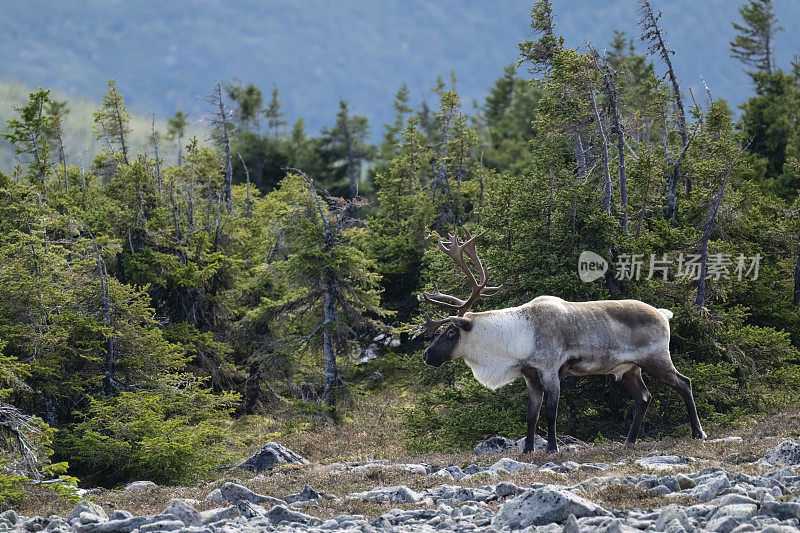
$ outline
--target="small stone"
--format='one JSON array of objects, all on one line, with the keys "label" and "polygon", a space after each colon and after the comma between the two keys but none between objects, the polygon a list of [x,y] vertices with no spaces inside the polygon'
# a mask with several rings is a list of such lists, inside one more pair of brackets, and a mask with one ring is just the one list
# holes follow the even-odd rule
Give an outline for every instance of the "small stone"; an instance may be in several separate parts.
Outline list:
[{"label": "small stone", "polygon": [[667,524],[675,520],[677,520],[683,528],[688,531],[693,529],[689,518],[684,510],[680,507],[674,504],[671,504],[662,510],[655,523],[655,528],[657,531],[661,531],[665,529]]},{"label": "small stone", "polygon": [[278,443],[272,442],[268,442],[261,450],[238,465],[237,467],[255,472],[262,472],[283,464],[303,465],[310,464],[307,460],[298,454]]},{"label": "small stone", "polygon": [[496,437],[491,437],[481,442],[474,447],[473,452],[476,456],[487,454],[499,453],[503,451],[517,447],[517,442],[504,437],[494,436]]},{"label": "small stone", "polygon": [[348,499],[360,499],[380,503],[384,502],[407,503],[414,503],[420,501],[422,495],[414,491],[403,485],[390,487],[378,487],[369,491],[358,493],[352,493],[347,496]]},{"label": "small stone", "polygon": [[681,490],[690,489],[696,487],[696,482],[684,474],[680,473],[674,476]]},{"label": "small stone", "polygon": [[659,485],[657,486],[652,488],[651,491],[658,494],[665,495],[672,493],[672,492],[674,492],[664,485]]},{"label": "small stone", "polygon": [[308,525],[317,525],[321,523],[321,520],[312,516],[296,511],[291,510],[281,505],[276,505],[267,514],[269,521],[274,524],[279,524],[283,522],[298,523]]},{"label": "small stone", "polygon": [[707,479],[688,492],[688,495],[695,498],[706,501],[710,500],[716,497],[719,493],[725,489],[730,488],[730,482],[725,474],[723,473]]},{"label": "small stone", "polygon": [[221,520],[228,520],[240,516],[240,512],[237,506],[231,505],[232,506],[212,509],[200,512],[202,522],[206,524],[217,522]]},{"label": "small stone", "polygon": [[177,520],[163,520],[153,523],[145,524],[139,527],[139,532],[142,533],[170,531],[182,530],[185,526],[184,522]]},{"label": "small stone", "polygon": [[[81,515],[85,513],[90,516],[94,516],[97,518],[94,523],[108,519],[108,516],[101,506],[91,501],[84,501],[77,504],[67,516],[67,520],[71,522],[76,519],[79,519]],[[84,522],[80,522],[83,524],[91,522],[88,521]]]},{"label": "small stone", "polygon": [[219,504],[225,503],[225,499],[222,495],[221,490],[218,488],[213,490],[206,496],[206,500]]},{"label": "small stone", "polygon": [[488,470],[500,473],[504,471],[513,475],[523,469],[531,469],[532,465],[534,470],[536,465],[520,462],[510,458],[504,457],[499,460],[492,465]]},{"label": "small stone", "polygon": [[740,524],[737,518],[729,516],[712,519],[705,527],[704,529],[708,531],[712,531],[716,533],[729,533]]},{"label": "small stone", "polygon": [[691,458],[673,455],[653,455],[655,456],[644,457],[635,461],[636,465],[658,471],[668,471],[687,464],[690,462]]},{"label": "small stone", "polygon": [[222,497],[231,503],[236,504],[245,501],[256,504],[269,503],[273,505],[285,505],[286,502],[277,498],[260,495],[241,485],[227,481],[220,489]]},{"label": "small stone", "polygon": [[800,465],[800,444],[790,440],[786,440],[770,450],[762,457],[761,461],[765,462],[771,465],[777,465],[781,464],[792,465]]},{"label": "small stone", "polygon": [[10,509],[0,513],[0,518],[8,522],[11,526],[17,525],[19,518],[15,511]]},{"label": "small stone", "polygon": [[151,489],[157,486],[154,482],[150,481],[135,481],[130,483],[125,487],[124,491],[142,491]]},{"label": "small stone", "polygon": [[170,503],[164,510],[162,514],[171,514],[188,526],[200,525],[203,522],[199,512],[184,501],[180,499],[173,499]]},{"label": "small stone", "polygon": [[552,486],[547,486],[539,488],[527,490],[517,497],[507,500],[500,508],[493,522],[494,527],[501,529],[523,529],[533,525],[538,526],[564,521],[573,513],[576,517],[595,516],[607,516],[609,513],[601,507],[586,499],[565,490],[557,489]]},{"label": "small stone", "polygon": [[580,533],[581,530],[577,520],[574,514],[570,514],[565,523],[563,529],[562,533]]},{"label": "small stone", "polygon": [[728,436],[730,437],[725,437],[707,440],[704,442],[709,443],[733,442],[741,442],[743,441],[742,437],[736,436]]},{"label": "small stone", "polygon": [[300,493],[292,494],[286,497],[285,500],[288,503],[304,502],[317,499],[322,495],[310,487],[311,486],[306,485]]},{"label": "small stone", "polygon": [[759,511],[759,514],[773,517],[782,520],[793,519],[791,518],[800,519],[800,503],[792,502],[783,503],[783,502],[772,501],[770,502],[763,502]]},{"label": "small stone", "polygon": [[509,496],[516,495],[519,489],[514,483],[510,482],[501,482],[495,487],[495,491],[498,497],[503,498]]}]

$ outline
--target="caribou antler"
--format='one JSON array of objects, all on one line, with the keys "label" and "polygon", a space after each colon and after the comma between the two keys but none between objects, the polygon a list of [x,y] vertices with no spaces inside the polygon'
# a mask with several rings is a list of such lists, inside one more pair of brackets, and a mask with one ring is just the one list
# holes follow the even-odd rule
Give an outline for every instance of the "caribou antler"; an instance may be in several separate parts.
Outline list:
[{"label": "caribou antler", "polygon": [[422,327],[424,334],[427,338],[431,338],[435,337],[437,332],[442,325],[449,322],[448,318],[432,320],[427,313],[425,316],[425,322]]},{"label": "caribou antler", "polygon": [[[465,300],[442,293],[435,283],[433,293],[424,292],[419,296],[419,300],[441,306],[447,309],[456,311],[457,316],[463,316],[480,296],[493,296],[503,286],[487,286],[488,278],[485,265],[478,255],[475,247],[477,241],[485,232],[480,233],[473,236],[466,228],[462,228],[466,235],[467,241],[460,241],[457,228],[449,233],[449,240],[439,239],[439,248],[452,258],[455,263],[466,275],[472,286],[472,294]],[[432,321],[426,317],[425,331],[437,321]],[[468,266],[464,255],[473,263],[476,273]],[[436,325],[437,328],[447,320]]]}]

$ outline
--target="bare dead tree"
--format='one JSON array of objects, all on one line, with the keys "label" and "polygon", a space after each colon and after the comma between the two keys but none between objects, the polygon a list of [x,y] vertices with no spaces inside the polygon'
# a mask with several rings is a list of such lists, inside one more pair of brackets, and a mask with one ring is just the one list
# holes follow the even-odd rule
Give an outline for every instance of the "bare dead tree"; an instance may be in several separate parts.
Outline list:
[{"label": "bare dead tree", "polygon": [[598,130],[599,137],[601,142],[601,151],[603,168],[605,180],[605,185],[604,208],[607,215],[611,217],[611,202],[613,187],[609,165],[608,141],[604,130],[602,120],[597,104],[594,90],[590,90],[590,94]]},{"label": "bare dead tree", "polygon": [[81,168],[82,190],[82,200],[84,211],[86,207],[86,178],[85,163],[87,151],[86,147],[82,145],[81,150]]},{"label": "bare dead tree", "polygon": [[599,54],[590,43],[589,47],[594,57],[595,66],[603,77],[603,87],[606,94],[611,125],[610,132],[616,136],[618,153],[618,184],[622,209],[620,224],[627,235],[628,229],[628,208],[625,157],[625,143],[618,101],[618,89],[612,69],[605,58]]},{"label": "bare dead tree", "polygon": [[251,218],[251,211],[250,188],[250,178],[249,171],[240,153],[236,152],[242,164],[246,177],[246,209],[245,214],[246,218]]},{"label": "bare dead tree", "polygon": [[[660,57],[667,68],[667,77],[669,78],[677,110],[676,117],[676,124],[684,148],[689,143],[686,123],[685,112],[679,85],[671,60],[674,51],[668,48],[663,32],[659,24],[661,11],[654,11],[649,0],[640,0],[640,18],[639,25],[642,31],[641,40],[648,44],[648,54]],[[668,219],[674,220],[676,214],[677,192],[669,195],[669,202],[666,215]],[[680,179],[679,167],[675,166],[670,176],[669,190],[677,190],[677,183]],[[686,184],[687,192],[691,190],[691,181],[687,178]]]},{"label": "bare dead tree", "polygon": [[121,387],[114,377],[116,357],[113,329],[113,319],[111,313],[112,305],[109,288],[109,279],[105,261],[102,256],[102,252],[99,244],[95,241],[87,226],[85,229],[92,241],[92,247],[96,260],[96,265],[99,281],[100,279],[100,300],[103,316],[104,324],[108,331],[106,342],[106,353],[104,359],[104,375],[101,387],[101,393],[105,396],[109,396]]},{"label": "bare dead tree", "polygon": [[793,303],[795,306],[800,305],[800,238],[798,238],[797,251],[797,261],[795,266],[793,280],[794,280]]},{"label": "bare dead tree", "polygon": [[69,193],[69,188],[67,168],[66,157],[63,140],[63,118],[60,114],[56,114],[51,117],[49,128],[49,135],[56,144],[58,148],[58,157],[63,173],[63,180],[65,189],[65,193]]},{"label": "bare dead tree", "polygon": [[37,449],[28,436],[41,432],[35,426],[29,423],[31,417],[25,415],[12,405],[6,404],[0,404],[0,429],[11,434],[16,444],[16,451],[18,456],[12,464],[12,473],[19,475],[25,475],[30,478],[38,480],[42,478],[38,467],[40,462]]},{"label": "bare dead tree", "polygon": [[727,183],[735,168],[737,163],[749,144],[741,147],[735,159],[729,165],[724,174],[719,190],[712,201],[707,220],[704,226],[701,241],[700,274],[698,281],[697,294],[695,303],[698,308],[705,308],[706,296],[706,282],[708,250],[711,233],[715,222],[715,218],[721,204]]},{"label": "bare dead tree", "polygon": [[160,167],[160,159],[159,157],[157,133],[155,127],[155,122],[156,114],[152,112],[151,119],[151,138],[153,146],[154,152],[156,173],[158,188],[159,196],[162,192],[162,179]]},{"label": "bare dead tree", "polygon": [[211,95],[206,98],[206,101],[213,106],[214,111],[211,115],[210,121],[214,127],[218,138],[217,139],[224,153],[225,159],[224,179],[225,183],[224,190],[224,198],[229,216],[233,213],[232,186],[232,168],[229,136],[230,120],[230,111],[225,104],[220,83],[216,83]]}]

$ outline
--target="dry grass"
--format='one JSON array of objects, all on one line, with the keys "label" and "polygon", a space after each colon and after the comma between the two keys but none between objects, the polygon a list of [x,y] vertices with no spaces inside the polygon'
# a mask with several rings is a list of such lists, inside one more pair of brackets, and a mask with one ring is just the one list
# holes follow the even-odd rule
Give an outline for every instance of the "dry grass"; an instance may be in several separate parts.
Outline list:
[{"label": "dry grass", "polygon": [[[173,498],[195,499],[199,510],[212,508],[216,505],[205,500],[207,494],[227,481],[239,482],[259,493],[281,498],[301,490],[305,485],[342,498],[349,493],[369,490],[378,486],[406,485],[417,491],[443,484],[456,484],[475,487],[509,480],[523,487],[538,482],[572,485],[585,482],[597,477],[639,475],[647,471],[633,463],[640,457],[661,453],[692,456],[705,461],[690,464],[676,471],[696,471],[719,465],[729,471],[757,474],[763,468],[749,464],[779,442],[781,437],[796,435],[800,416],[788,411],[752,420],[735,430],[707,427],[710,438],[737,435],[746,440],[742,443],[732,442],[713,443],[669,438],[656,441],[640,441],[633,450],[625,450],[617,443],[604,443],[584,447],[573,453],[565,449],[554,455],[545,455],[542,450],[522,456],[516,452],[476,457],[471,452],[422,454],[409,454],[404,450],[401,429],[401,402],[394,396],[387,406],[386,395],[359,399],[345,412],[342,425],[324,424],[287,434],[275,420],[257,417],[248,417],[231,425],[244,443],[241,456],[257,451],[268,440],[278,441],[308,458],[313,463],[303,467],[284,467],[256,476],[239,470],[221,471],[218,477],[189,487],[157,487],[142,492],[106,491],[91,497],[108,510],[124,509],[138,515],[160,513]],[[363,462],[372,459],[388,459],[395,463],[424,463],[437,468],[453,465],[465,467],[472,463],[487,466],[504,456],[541,465],[547,462],[562,463],[566,461],[615,463],[625,461],[601,472],[578,471],[563,475],[524,470],[516,474],[491,479],[487,476],[475,476],[463,482],[451,481],[441,477],[416,475],[398,466],[369,469],[356,472],[343,472],[334,464],[348,461]],[[606,507],[653,509],[672,503],[695,503],[678,501],[630,486],[614,485],[593,489],[589,481],[586,496]],[[322,519],[349,513],[375,517],[393,508],[420,508],[420,505],[379,504],[357,500],[326,501],[305,510]],[[66,514],[73,507],[46,488],[35,488],[17,509],[24,515]]]},{"label": "dry grass", "polygon": [[680,505],[690,506],[702,502],[697,499],[689,497],[668,497],[631,485],[613,484],[588,492],[584,495],[592,501],[608,509],[614,508],[619,509],[657,509],[673,503]]}]

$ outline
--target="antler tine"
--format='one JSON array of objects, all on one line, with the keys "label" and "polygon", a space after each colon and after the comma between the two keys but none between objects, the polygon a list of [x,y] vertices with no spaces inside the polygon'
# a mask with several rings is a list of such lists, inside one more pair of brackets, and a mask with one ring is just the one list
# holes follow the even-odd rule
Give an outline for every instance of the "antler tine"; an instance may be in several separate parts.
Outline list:
[{"label": "antler tine", "polygon": [[423,316],[425,317],[425,321],[422,327],[426,337],[431,338],[435,336],[439,328],[445,323],[449,322],[449,318],[431,320],[430,316],[427,313]]},{"label": "antler tine", "polygon": [[456,297],[449,295],[440,292],[438,285],[434,283],[434,293],[423,292],[419,297],[418,300],[442,306],[449,309],[459,310],[466,302]]},{"label": "antler tine", "polygon": [[[438,244],[440,249],[448,255],[459,269],[466,275],[472,287],[472,293],[466,301],[440,292],[438,286],[434,285],[434,294],[424,292],[420,295],[419,300],[439,305],[448,309],[457,310],[458,316],[463,316],[472,306],[477,299],[482,296],[491,296],[501,289],[501,286],[486,286],[488,278],[486,267],[476,251],[476,243],[486,232],[481,232],[474,235],[466,228],[462,227],[467,240],[462,241],[459,237],[458,227],[448,232],[449,239],[440,238]],[[475,271],[468,264],[464,256],[465,254],[473,264]]]}]

